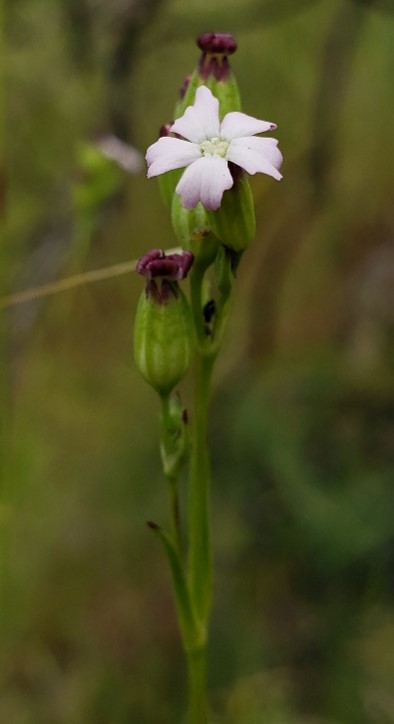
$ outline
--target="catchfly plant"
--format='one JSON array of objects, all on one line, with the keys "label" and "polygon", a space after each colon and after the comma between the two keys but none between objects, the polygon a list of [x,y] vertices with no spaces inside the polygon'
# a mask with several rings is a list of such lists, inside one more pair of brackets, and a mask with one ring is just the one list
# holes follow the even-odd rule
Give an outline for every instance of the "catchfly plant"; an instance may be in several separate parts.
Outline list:
[{"label": "catchfly plant", "polygon": [[[230,34],[205,33],[196,40],[201,52],[195,71],[182,82],[180,95],[172,116],[176,121],[161,124],[160,138],[147,149],[148,178],[157,176],[161,193],[169,210],[174,233],[181,248],[179,252],[166,254],[160,247],[149,251],[139,260],[136,271],[146,279],[136,313],[134,333],[134,358],[139,371],[160,398],[160,449],[163,472],[167,482],[169,506],[168,521],[147,523],[161,542],[171,571],[175,608],[188,671],[188,724],[207,724],[210,718],[206,676],[206,656],[212,600],[211,489],[210,455],[207,443],[212,374],[222,343],[231,304],[236,272],[243,254],[254,237],[256,228],[254,203],[248,177],[260,172],[280,181],[282,156],[276,139],[257,135],[275,130],[277,125],[245,114],[241,111],[239,91],[228,60],[238,47]],[[186,408],[178,386],[191,369],[194,375],[193,400]],[[183,469],[187,464],[188,480],[184,491]]]},{"label": "catchfly plant", "polygon": [[252,175],[258,172],[267,174],[279,181],[282,177],[278,170],[282,163],[282,155],[277,147],[278,141],[273,138],[260,138],[255,135],[276,129],[276,124],[257,119],[237,111],[227,113],[221,123],[219,113],[219,101],[206,86],[202,85],[197,89],[194,104],[186,108],[184,114],[171,125],[170,132],[178,135],[178,138],[167,136],[161,138],[147,149],[146,159],[148,164],[148,178],[176,169],[187,167],[176,187],[176,192],[181,196],[183,205],[187,209],[194,209],[199,201],[207,210],[215,210],[219,208],[224,192],[233,186],[234,180],[229,167],[229,161]]}]

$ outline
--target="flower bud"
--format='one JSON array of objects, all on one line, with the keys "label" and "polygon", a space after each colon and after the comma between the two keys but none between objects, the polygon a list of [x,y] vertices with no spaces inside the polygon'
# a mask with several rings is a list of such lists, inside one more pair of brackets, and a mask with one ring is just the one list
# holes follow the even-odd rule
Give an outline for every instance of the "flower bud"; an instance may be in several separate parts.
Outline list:
[{"label": "flower bud", "polygon": [[197,44],[202,52],[198,66],[198,74],[200,79],[212,92],[219,99],[221,116],[222,117],[231,111],[239,111],[241,107],[239,92],[237,83],[234,77],[229,63],[228,56],[233,54],[237,48],[237,43],[231,34],[217,33],[204,33],[197,38]]},{"label": "flower bud", "polygon": [[193,255],[188,252],[166,256],[163,251],[156,249],[141,257],[135,270],[146,277],[146,285],[137,308],[134,332],[134,354],[136,365],[147,382],[161,395],[167,395],[186,373],[190,365],[193,347],[193,325],[189,304],[177,281],[185,278],[193,262]]},{"label": "flower bud", "polygon": [[223,244],[235,252],[243,252],[255,237],[256,227],[255,214],[253,196],[247,176],[239,167],[229,163],[234,177],[234,186],[224,193],[221,205],[216,211],[207,212],[213,231]]},{"label": "flower bud", "polygon": [[228,112],[239,111],[241,107],[238,85],[232,73],[228,58],[237,50],[237,44],[232,35],[223,33],[212,33],[208,32],[200,35],[197,39],[197,45],[202,52],[196,69],[190,78],[185,90],[183,84],[181,99],[176,107],[175,114],[176,118],[180,117],[188,106],[193,104],[196,90],[199,85],[206,85],[218,99],[220,104],[220,115],[222,119]]}]

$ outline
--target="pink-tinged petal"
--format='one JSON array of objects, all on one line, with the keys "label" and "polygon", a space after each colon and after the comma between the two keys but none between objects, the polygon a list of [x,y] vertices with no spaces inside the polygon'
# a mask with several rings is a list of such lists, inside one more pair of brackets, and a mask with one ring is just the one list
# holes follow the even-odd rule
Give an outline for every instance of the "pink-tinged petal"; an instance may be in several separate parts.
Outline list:
[{"label": "pink-tinged petal", "polygon": [[186,209],[194,209],[198,202],[201,202],[207,210],[214,210],[218,209],[221,203],[224,191],[233,186],[233,179],[229,170],[227,162],[222,158],[217,156],[207,157],[201,158],[189,166],[185,171],[176,188],[177,193],[181,196],[183,205]]},{"label": "pink-tinged petal", "polygon": [[254,136],[235,139],[230,143],[230,148],[236,148],[241,147],[244,149],[253,151],[256,155],[264,157],[268,161],[277,169],[281,167],[283,159],[282,155],[278,147],[278,140],[273,138],[262,138]]},{"label": "pink-tinged petal", "polygon": [[275,129],[277,128],[276,124],[257,119],[253,117],[236,111],[226,114],[221,124],[220,133],[221,138],[228,140],[249,136]]},{"label": "pink-tinged petal", "polygon": [[200,150],[197,145],[184,140],[168,137],[162,137],[148,148],[146,154],[146,159],[148,166],[147,177],[151,177],[159,175],[168,171],[185,167],[200,157]]},{"label": "pink-tinged petal", "polygon": [[198,143],[205,139],[219,136],[220,125],[219,120],[219,103],[208,88],[204,86],[200,86],[196,92],[194,105],[187,108],[183,116],[175,121],[171,128],[171,131],[180,135],[194,143]]},{"label": "pink-tinged petal", "polygon": [[282,177],[278,170],[282,162],[282,155],[277,146],[277,140],[268,138],[266,139],[251,137],[233,139],[230,144],[226,155],[228,159],[239,166],[252,175],[258,172],[267,174],[279,181]]}]

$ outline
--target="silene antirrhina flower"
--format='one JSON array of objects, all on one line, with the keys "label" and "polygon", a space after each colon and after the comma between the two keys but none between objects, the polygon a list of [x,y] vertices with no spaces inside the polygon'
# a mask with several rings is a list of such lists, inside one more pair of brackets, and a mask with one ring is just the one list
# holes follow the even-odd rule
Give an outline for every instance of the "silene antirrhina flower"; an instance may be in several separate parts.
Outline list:
[{"label": "silene antirrhina flower", "polygon": [[282,155],[277,147],[278,141],[273,138],[260,138],[255,135],[277,128],[276,124],[260,120],[240,112],[231,112],[225,115],[221,123],[219,117],[219,103],[217,99],[206,86],[200,86],[196,92],[194,104],[186,109],[183,115],[172,124],[170,131],[183,138],[164,136],[149,147],[146,154],[148,169],[148,177],[158,176],[169,171],[186,167],[175,191],[181,196],[183,206],[187,209],[193,209],[200,201],[207,210],[217,210],[220,206],[224,192],[233,186],[234,180],[229,168],[230,161],[252,175],[258,172],[267,174],[279,181],[282,177],[279,171],[282,161]]}]

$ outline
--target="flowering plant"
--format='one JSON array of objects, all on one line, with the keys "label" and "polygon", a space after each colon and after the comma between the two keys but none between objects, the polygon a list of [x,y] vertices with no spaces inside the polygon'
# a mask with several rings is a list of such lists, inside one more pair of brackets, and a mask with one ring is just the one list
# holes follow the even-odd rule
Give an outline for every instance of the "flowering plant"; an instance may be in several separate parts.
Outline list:
[{"label": "flowering plant", "polygon": [[[273,137],[261,138],[258,134],[276,129],[275,124],[241,113],[238,89],[227,58],[236,50],[235,40],[228,34],[205,33],[197,40],[202,54],[195,72],[183,85],[174,123],[163,125],[160,138],[147,149],[148,177],[160,176],[162,194],[170,207],[175,234],[182,247],[179,253],[165,254],[161,249],[153,249],[138,260],[137,271],[147,280],[136,312],[134,350],[136,363],[144,377],[161,397],[160,447],[164,473],[168,482],[170,506],[170,531],[152,522],[148,523],[162,541],[172,574],[174,598],[182,641],[188,664],[189,694],[189,724],[206,724],[208,715],[206,691],[205,662],[212,594],[212,570],[210,534],[210,467],[207,432],[211,379],[215,361],[220,349],[230,305],[236,268],[243,252],[254,235],[255,225],[253,197],[245,174],[264,173],[279,181],[282,156]],[[187,412],[175,389],[194,360],[195,379],[193,407]],[[186,460],[189,465],[188,503],[185,512],[179,502],[179,474]],[[186,296],[179,284],[189,275],[191,295]],[[206,292],[210,287],[216,290],[213,297]]]},{"label": "flowering plant", "polygon": [[251,174],[258,172],[267,174],[280,181],[282,177],[279,171],[282,161],[282,155],[277,147],[278,141],[272,138],[260,138],[255,135],[277,128],[275,124],[260,120],[236,111],[227,113],[221,123],[219,119],[219,101],[206,86],[200,86],[196,92],[194,104],[186,109],[182,117],[175,121],[169,130],[183,138],[162,137],[147,149],[148,178],[179,168],[187,167],[176,187],[176,192],[181,196],[183,205],[187,209],[194,209],[199,201],[209,210],[217,210],[221,203],[224,191],[230,189],[235,182],[229,167],[230,162]]}]

